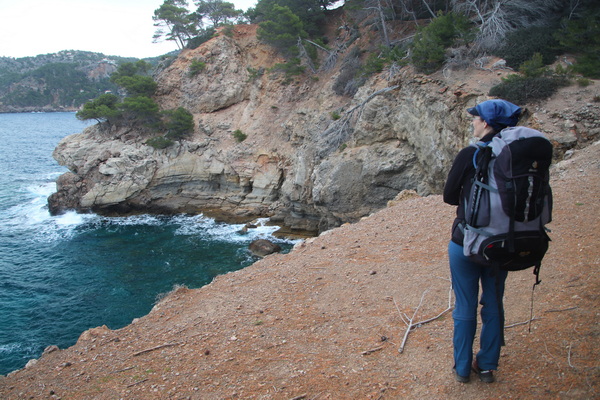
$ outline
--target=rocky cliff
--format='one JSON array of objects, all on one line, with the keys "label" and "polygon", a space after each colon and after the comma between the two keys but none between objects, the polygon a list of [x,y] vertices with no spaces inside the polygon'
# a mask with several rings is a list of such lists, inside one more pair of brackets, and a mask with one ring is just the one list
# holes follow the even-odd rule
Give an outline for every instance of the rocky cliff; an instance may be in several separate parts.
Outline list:
[{"label": "rocky cliff", "polygon": [[[156,77],[158,83],[157,102],[165,109],[183,106],[194,114],[196,129],[192,136],[167,149],[157,150],[144,144],[148,137],[133,130],[113,128],[110,132],[94,126],[61,141],[53,155],[71,171],[59,178],[58,191],[48,201],[53,212],[71,209],[104,213],[124,212],[205,213],[230,219],[269,216],[278,223],[299,231],[319,232],[358,219],[379,209],[404,189],[412,189],[423,195],[439,193],[454,155],[469,139],[469,120],[464,109],[486,99],[487,90],[508,72],[501,70],[470,69],[425,77],[413,74],[408,66],[392,75],[389,71],[373,76],[351,97],[335,95],[333,87],[340,78],[349,47],[343,36],[330,35],[331,56],[337,54],[337,66],[285,82],[286,76],[267,71],[282,59],[269,47],[256,41],[256,26],[236,26],[233,35],[220,34],[195,50],[186,50]],[[547,130],[562,150],[577,145],[584,130],[586,138],[598,134],[598,105],[591,104],[594,88],[578,100],[588,105],[590,116],[583,116],[568,129],[549,129],[568,117],[547,114],[542,108],[530,109],[529,120]],[[190,75],[190,65],[197,60],[207,64],[200,74]],[[247,140],[237,143],[232,134],[237,129],[247,135]],[[370,41],[366,33],[354,45]]]}]

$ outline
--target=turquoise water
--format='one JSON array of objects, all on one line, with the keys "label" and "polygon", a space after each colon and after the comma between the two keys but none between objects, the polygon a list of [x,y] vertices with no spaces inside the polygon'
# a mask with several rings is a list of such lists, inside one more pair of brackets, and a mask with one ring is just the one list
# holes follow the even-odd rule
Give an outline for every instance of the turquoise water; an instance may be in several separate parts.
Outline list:
[{"label": "turquoise water", "polygon": [[262,225],[246,234],[240,234],[241,225],[223,224],[202,216],[179,215],[170,217],[148,215],[114,218],[72,212],[52,218],[47,211],[46,199],[55,189],[55,179],[67,170],[52,160],[52,151],[62,137],[82,130],[87,124],[77,120],[73,113],[39,113],[35,114],[0,114],[0,341],[0,375],[23,367],[29,359],[38,358],[46,346],[55,344],[62,348],[72,346],[84,330],[102,325],[117,329],[148,313],[159,295],[171,291],[174,285],[184,285],[194,288],[207,284],[217,275],[242,268],[255,261],[247,251],[248,243],[257,238],[267,238],[277,242],[288,251],[293,243],[270,236],[278,228]]}]

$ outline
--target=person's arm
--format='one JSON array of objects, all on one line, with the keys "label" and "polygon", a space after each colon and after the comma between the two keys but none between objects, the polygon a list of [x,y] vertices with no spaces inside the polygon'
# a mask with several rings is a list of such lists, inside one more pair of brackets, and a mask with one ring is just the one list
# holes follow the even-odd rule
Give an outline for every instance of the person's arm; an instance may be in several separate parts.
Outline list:
[{"label": "person's arm", "polygon": [[460,201],[460,195],[462,190],[463,182],[467,172],[472,166],[472,159],[475,149],[476,148],[470,146],[461,150],[456,157],[451,168],[444,188],[443,197],[444,202],[451,205],[459,205]]}]

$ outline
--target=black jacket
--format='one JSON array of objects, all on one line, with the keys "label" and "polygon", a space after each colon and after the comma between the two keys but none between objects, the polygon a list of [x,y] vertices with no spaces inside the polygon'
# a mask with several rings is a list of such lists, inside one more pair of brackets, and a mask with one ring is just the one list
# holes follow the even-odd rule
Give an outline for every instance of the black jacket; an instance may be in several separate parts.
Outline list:
[{"label": "black jacket", "polygon": [[[451,168],[444,188],[443,197],[444,202],[448,204],[457,206],[456,217],[452,226],[452,241],[462,246],[463,242],[463,234],[461,230],[458,226],[465,218],[464,205],[471,188],[475,174],[475,168],[473,158],[476,150],[476,146],[468,146],[460,151],[456,157]],[[485,142],[490,141],[494,137],[496,133],[490,133],[480,140]]]}]

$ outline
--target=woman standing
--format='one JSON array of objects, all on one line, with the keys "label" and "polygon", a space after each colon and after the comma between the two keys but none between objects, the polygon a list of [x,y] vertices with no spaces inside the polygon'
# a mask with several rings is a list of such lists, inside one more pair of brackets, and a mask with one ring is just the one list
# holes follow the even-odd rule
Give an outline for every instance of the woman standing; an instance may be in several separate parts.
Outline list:
[{"label": "woman standing", "polygon": [[[455,294],[456,301],[453,313],[454,324],[453,343],[455,364],[453,369],[456,380],[463,383],[469,382],[471,369],[477,372],[481,381],[489,383],[494,382],[493,371],[497,369],[503,337],[502,333],[504,324],[502,300],[507,271],[495,271],[490,268],[476,263],[463,254],[463,239],[462,226],[465,221],[464,205],[470,192],[476,169],[474,160],[476,147],[471,145],[461,150],[453,162],[444,190],[443,198],[446,203],[457,206],[457,215],[452,228],[452,238],[449,244],[448,250],[453,289]],[[505,127],[516,126],[522,108],[504,100],[487,100],[466,111],[473,116],[473,136],[483,142],[488,142]],[[480,336],[480,349],[473,361],[473,345],[477,324],[478,299],[482,307],[481,312],[482,326]],[[480,281],[482,290],[481,298],[479,300],[479,285]]]}]

